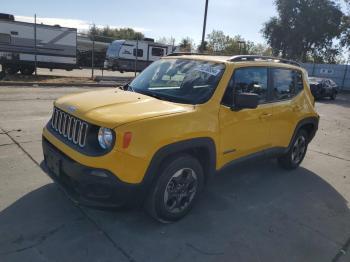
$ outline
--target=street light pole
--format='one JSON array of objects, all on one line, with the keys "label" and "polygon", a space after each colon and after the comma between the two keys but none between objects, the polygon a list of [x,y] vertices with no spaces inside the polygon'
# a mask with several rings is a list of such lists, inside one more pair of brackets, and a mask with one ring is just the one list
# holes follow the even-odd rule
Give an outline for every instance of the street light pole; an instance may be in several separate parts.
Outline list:
[{"label": "street light pole", "polygon": [[204,21],[203,24],[202,38],[200,50],[202,53],[204,50],[205,35],[206,27],[207,16],[208,4],[209,0],[206,0],[205,7]]},{"label": "street light pole", "polygon": [[34,51],[35,51],[34,56],[35,62],[34,60],[35,73],[35,77],[37,77],[37,17],[35,13],[34,18]]}]

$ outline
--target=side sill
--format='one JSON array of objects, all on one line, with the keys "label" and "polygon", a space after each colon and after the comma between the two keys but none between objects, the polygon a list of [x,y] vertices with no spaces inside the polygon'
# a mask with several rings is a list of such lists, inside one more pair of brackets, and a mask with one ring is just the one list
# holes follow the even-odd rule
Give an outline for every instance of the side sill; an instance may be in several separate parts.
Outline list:
[{"label": "side sill", "polygon": [[221,167],[220,169],[216,170],[216,173],[220,173],[221,171],[225,169],[239,164],[245,162],[257,160],[261,159],[265,159],[272,158],[280,156],[284,154],[288,151],[288,148],[280,147],[273,147],[275,148],[271,148],[260,151],[246,156],[241,157],[230,162]]}]

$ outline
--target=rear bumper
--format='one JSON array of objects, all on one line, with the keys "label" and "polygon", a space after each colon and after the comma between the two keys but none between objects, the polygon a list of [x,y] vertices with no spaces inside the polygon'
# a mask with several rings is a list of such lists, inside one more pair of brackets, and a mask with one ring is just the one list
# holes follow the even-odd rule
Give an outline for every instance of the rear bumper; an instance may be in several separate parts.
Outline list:
[{"label": "rear bumper", "polygon": [[80,204],[88,206],[106,208],[114,208],[124,206],[131,206],[141,204],[145,192],[142,184],[129,184],[121,181],[113,174],[109,171],[102,169],[88,167],[73,160],[68,157],[43,137],[42,139],[42,143],[44,158],[44,164],[43,169],[53,180],[59,184],[73,201]]}]

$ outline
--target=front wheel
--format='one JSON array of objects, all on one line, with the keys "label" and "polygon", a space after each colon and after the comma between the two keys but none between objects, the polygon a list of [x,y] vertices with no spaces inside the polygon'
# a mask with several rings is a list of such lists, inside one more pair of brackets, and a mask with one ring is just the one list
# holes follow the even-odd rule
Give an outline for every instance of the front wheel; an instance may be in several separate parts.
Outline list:
[{"label": "front wheel", "polygon": [[11,75],[18,74],[16,73],[20,70],[19,69],[16,65],[3,65],[3,72],[4,70],[6,74]]},{"label": "front wheel", "polygon": [[308,136],[307,132],[303,129],[299,130],[292,143],[290,148],[287,153],[277,159],[280,166],[286,169],[294,169],[298,167],[300,165],[304,158],[307,150],[308,142]]},{"label": "front wheel", "polygon": [[335,100],[336,98],[337,93],[334,91],[333,91],[332,95],[330,97],[331,100]]},{"label": "front wheel", "polygon": [[160,222],[165,223],[173,222],[178,220],[185,216],[189,212],[203,187],[204,183],[204,179],[203,170],[198,160],[190,155],[184,154],[170,160],[165,165],[160,171],[160,176],[148,197],[146,204],[146,209],[150,215]]}]

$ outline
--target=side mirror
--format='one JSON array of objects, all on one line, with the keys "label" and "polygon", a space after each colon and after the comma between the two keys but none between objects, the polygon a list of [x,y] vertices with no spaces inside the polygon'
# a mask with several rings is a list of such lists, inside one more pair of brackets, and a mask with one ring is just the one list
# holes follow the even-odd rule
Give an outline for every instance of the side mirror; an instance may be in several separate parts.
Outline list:
[{"label": "side mirror", "polygon": [[259,103],[259,95],[258,95],[254,93],[240,93],[234,95],[234,104],[233,109],[235,110],[239,109],[238,110],[247,108],[248,109],[252,109],[257,108],[257,107]]}]

